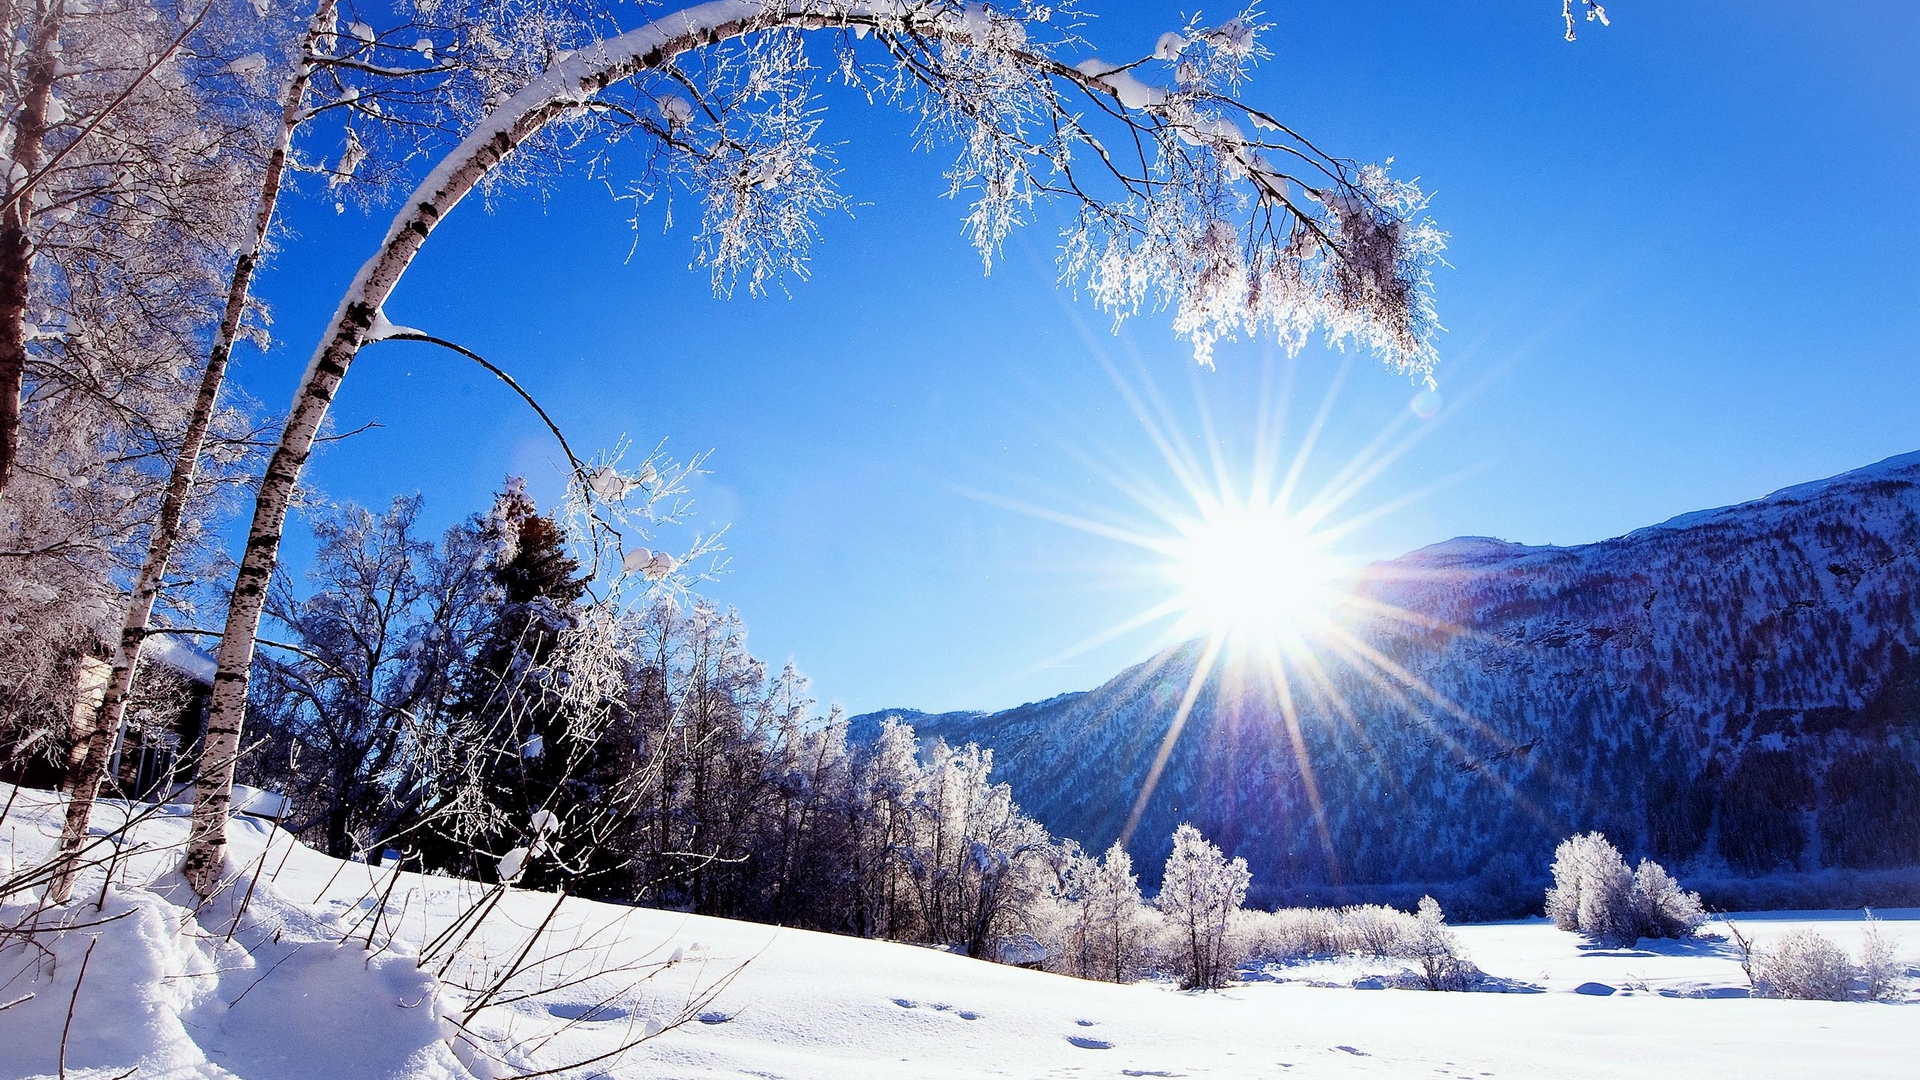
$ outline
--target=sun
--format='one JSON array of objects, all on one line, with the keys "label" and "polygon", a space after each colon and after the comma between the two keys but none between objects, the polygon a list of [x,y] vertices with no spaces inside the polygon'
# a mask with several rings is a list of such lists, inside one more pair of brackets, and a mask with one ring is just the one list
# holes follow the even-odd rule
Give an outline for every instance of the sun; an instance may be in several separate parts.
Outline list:
[{"label": "sun", "polygon": [[1194,519],[1178,524],[1179,537],[1167,546],[1166,576],[1175,590],[1182,632],[1196,632],[1243,646],[1293,644],[1325,620],[1337,596],[1332,586],[1340,571],[1308,524],[1277,504],[1254,501],[1215,502]]}]

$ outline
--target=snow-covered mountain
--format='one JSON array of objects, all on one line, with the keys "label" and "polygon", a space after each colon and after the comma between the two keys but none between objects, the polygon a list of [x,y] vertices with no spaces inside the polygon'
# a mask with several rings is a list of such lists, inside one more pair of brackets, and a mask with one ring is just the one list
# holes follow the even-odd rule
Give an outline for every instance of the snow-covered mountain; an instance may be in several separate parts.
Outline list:
[{"label": "snow-covered mountain", "polygon": [[[1920,866],[1920,452],[1732,507],[1693,513],[1607,541],[1572,547],[1530,547],[1482,537],[1457,538],[1366,569],[1356,595],[1405,612],[1395,617],[1356,607],[1311,655],[1284,662],[1297,712],[1297,736],[1288,726],[1268,667],[1246,660],[1225,663],[1207,679],[1129,847],[1151,878],[1175,825],[1187,819],[1252,865],[1258,896],[1334,896],[1326,886],[1456,882],[1458,895],[1530,892],[1559,838],[1598,827],[1625,848],[1701,874],[1743,876],[1794,870]],[[927,736],[991,746],[1020,803],[1057,833],[1099,850],[1118,837],[1198,662],[1201,643],[1190,641],[1123,672],[1098,688],[991,714],[891,711],[854,718],[856,736],[896,714]]]}]

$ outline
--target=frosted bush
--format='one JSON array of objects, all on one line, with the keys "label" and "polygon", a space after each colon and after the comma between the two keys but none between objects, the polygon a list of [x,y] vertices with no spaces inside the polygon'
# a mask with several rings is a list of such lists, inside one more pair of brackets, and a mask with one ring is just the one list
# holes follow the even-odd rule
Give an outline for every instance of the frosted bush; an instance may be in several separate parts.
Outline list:
[{"label": "frosted bush", "polygon": [[1753,974],[1756,990],[1763,996],[1809,1000],[1847,1001],[1851,998],[1855,967],[1844,951],[1829,938],[1810,930],[1798,930],[1785,935],[1776,945],[1756,951]]},{"label": "frosted bush", "polygon": [[1343,956],[1402,957],[1404,945],[1419,929],[1417,917],[1384,905],[1360,905],[1340,908],[1289,908],[1271,912],[1243,911],[1236,924],[1236,936],[1241,953],[1251,961],[1278,963],[1315,957]]},{"label": "frosted bush", "polygon": [[1643,859],[1637,870],[1630,870],[1622,854],[1598,831],[1571,837],[1558,846],[1552,868],[1554,883],[1546,894],[1546,913],[1560,929],[1577,932],[1603,945],[1630,946],[1642,938],[1679,938],[1693,935],[1704,920],[1704,909],[1698,894],[1685,892],[1658,863]]},{"label": "frosted bush", "polygon": [[1342,952],[1382,957],[1394,955],[1401,942],[1417,928],[1417,920],[1396,909],[1382,905],[1359,905],[1340,909],[1339,917]]},{"label": "frosted bush", "polygon": [[1694,935],[1707,918],[1699,893],[1685,892],[1661,865],[1650,860],[1642,860],[1635,871],[1633,881],[1633,898],[1639,936],[1654,938],[1682,938]]},{"label": "frosted bush", "polygon": [[1340,952],[1340,927],[1337,913],[1329,909],[1291,908],[1271,912],[1259,911],[1244,911],[1237,916],[1234,931],[1238,952],[1253,962],[1283,962],[1317,956],[1333,955]]},{"label": "frosted bush", "polygon": [[1861,947],[1859,973],[1863,982],[1862,996],[1868,1001],[1899,1001],[1905,999],[1904,968],[1895,959],[1895,942],[1884,934],[1880,921],[1868,910],[1866,914],[1866,928]]},{"label": "frosted bush", "polygon": [[1466,957],[1453,930],[1446,925],[1441,907],[1431,896],[1422,896],[1410,933],[1397,942],[1397,955],[1414,962],[1419,986],[1432,991],[1461,991],[1469,989],[1483,974]]}]

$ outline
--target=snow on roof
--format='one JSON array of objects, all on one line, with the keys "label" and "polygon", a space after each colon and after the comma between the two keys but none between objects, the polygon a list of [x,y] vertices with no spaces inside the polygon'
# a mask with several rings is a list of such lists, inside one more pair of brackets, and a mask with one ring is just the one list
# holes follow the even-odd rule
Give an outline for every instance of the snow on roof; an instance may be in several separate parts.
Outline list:
[{"label": "snow on roof", "polygon": [[213,656],[189,644],[180,635],[162,632],[150,635],[146,640],[141,654],[144,659],[164,666],[178,674],[201,685],[210,687],[213,683],[217,665]]}]

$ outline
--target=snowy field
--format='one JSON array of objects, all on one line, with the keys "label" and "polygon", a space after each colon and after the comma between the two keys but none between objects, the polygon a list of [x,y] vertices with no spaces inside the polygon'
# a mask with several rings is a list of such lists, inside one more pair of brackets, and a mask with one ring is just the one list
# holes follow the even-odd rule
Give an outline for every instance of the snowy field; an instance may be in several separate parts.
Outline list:
[{"label": "snowy field", "polygon": [[[1223,992],[1188,995],[1163,984],[1113,986],[978,962],[932,950],[690,916],[514,892],[494,908],[439,981],[414,958],[485,891],[474,884],[339,863],[245,818],[233,828],[235,860],[262,871],[242,918],[234,919],[246,884],[194,911],[183,883],[161,871],[185,837],[185,818],[163,815],[134,827],[137,842],[99,908],[102,873],[84,878],[74,907],[36,914],[25,896],[6,903],[3,923],[87,923],[63,934],[10,935],[0,947],[0,1079],[58,1074],[63,1029],[66,1076],[272,1080],[531,1075],[585,1061],[568,1077],[777,1077],[849,1080],[919,1077],[1738,1077],[1908,1077],[1920,1072],[1920,1005],[1836,1003],[1749,999],[1735,954],[1718,938],[1626,950],[1593,949],[1542,922],[1459,927],[1473,961],[1512,992],[1451,994],[1365,988],[1391,968],[1321,962],[1268,969]],[[0,829],[0,877],[45,858],[59,827],[56,797],[23,789]],[[1852,950],[1862,929],[1858,913],[1804,912],[1735,917],[1762,944],[1793,928],[1814,925]],[[1912,979],[1920,973],[1920,909],[1879,912]],[[481,1009],[467,1013],[499,972],[517,969]],[[622,1053],[621,1048],[681,1016],[686,1022]]]}]

